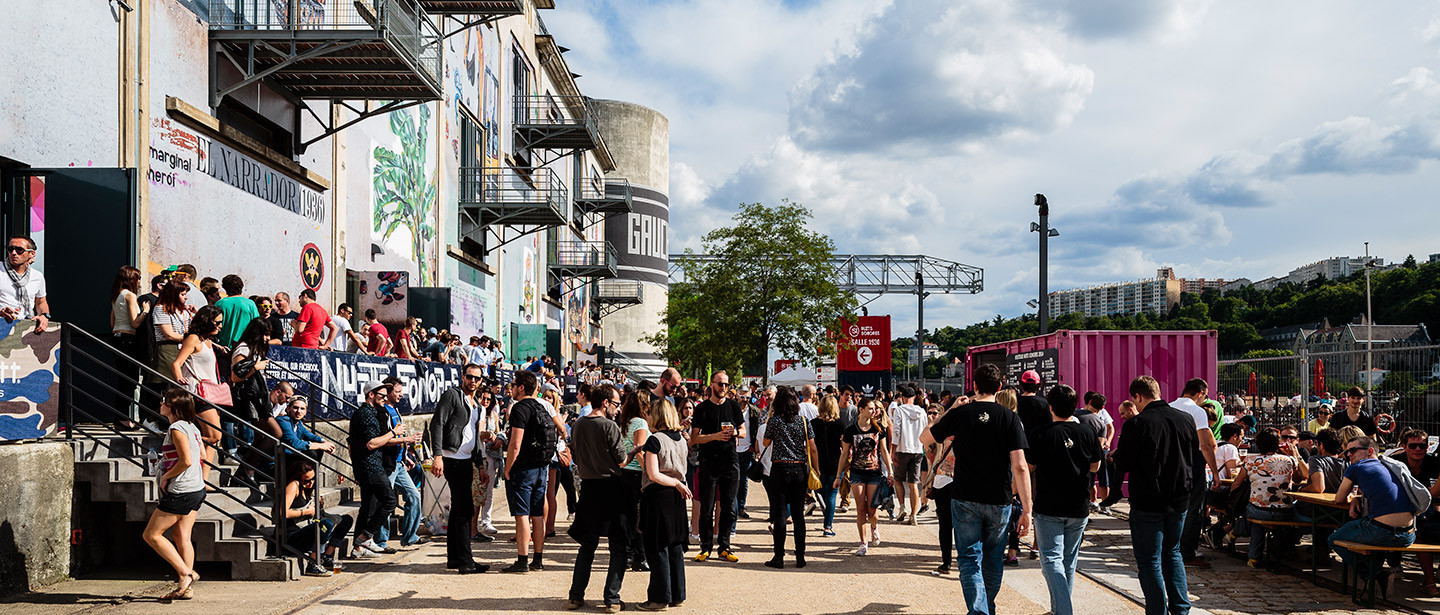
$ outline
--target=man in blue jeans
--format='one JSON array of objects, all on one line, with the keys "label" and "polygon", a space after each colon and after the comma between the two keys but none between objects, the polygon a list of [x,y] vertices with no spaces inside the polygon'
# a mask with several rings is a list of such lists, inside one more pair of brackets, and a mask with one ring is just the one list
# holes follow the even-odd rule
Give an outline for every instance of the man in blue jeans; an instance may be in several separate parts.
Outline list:
[{"label": "man in blue jeans", "polygon": [[1103,456],[1095,428],[1072,418],[1078,402],[1075,390],[1067,385],[1056,385],[1046,395],[1052,421],[1049,426],[1038,428],[1030,442],[1028,458],[1035,482],[1035,519],[1036,541],[1042,563],[1042,574],[1049,589],[1052,615],[1073,615],[1071,598],[1078,555],[1088,521],[1090,475],[1099,469]]},{"label": "man in blue jeans", "polygon": [[1185,615],[1189,613],[1188,584],[1179,544],[1192,489],[1204,487],[1194,484],[1193,466],[1199,445],[1194,421],[1190,416],[1162,401],[1159,385],[1152,377],[1142,375],[1130,383],[1129,394],[1139,414],[1125,423],[1114,459],[1120,471],[1129,474],[1130,530],[1147,615]]},{"label": "man in blue jeans", "polygon": [[985,365],[976,369],[973,377],[977,394],[972,402],[951,410],[921,434],[921,443],[928,447],[953,436],[953,450],[963,452],[965,480],[951,483],[951,511],[953,518],[956,561],[969,614],[992,615],[995,611],[995,600],[1002,583],[1004,553],[1010,520],[1013,484],[1021,501],[1018,531],[1021,537],[1028,535],[1031,525],[1031,492],[1029,474],[1023,451],[1028,444],[1018,415],[993,400],[1005,380],[999,366]]},{"label": "man in blue jeans", "polygon": [[[409,471],[415,465],[409,454],[411,448],[407,446],[398,446],[396,467],[391,474],[390,479],[398,496],[404,499],[404,513],[399,526],[401,546],[409,547],[427,543],[430,539],[419,537],[421,495]],[[397,407],[404,394],[404,382],[398,378],[391,376],[382,381],[391,387],[385,401],[391,428],[398,426],[402,421]],[[383,548],[387,547],[390,534],[390,525],[387,521],[381,528],[374,541]]]},{"label": "man in blue jeans", "polygon": [[[1334,551],[1349,565],[1354,558],[1354,553],[1334,543],[1338,540],[1379,546],[1408,547],[1415,541],[1415,514],[1417,510],[1400,479],[1410,473],[1403,462],[1379,458],[1370,437],[1361,437],[1350,440],[1342,454],[1351,464],[1345,471],[1335,498],[1336,503],[1350,503],[1351,515],[1357,518],[1346,523],[1332,533],[1329,542]],[[1384,594],[1388,594],[1390,571],[1361,571],[1376,576]],[[1361,519],[1361,497],[1350,502],[1349,495],[1357,487],[1364,493],[1364,515]]]}]

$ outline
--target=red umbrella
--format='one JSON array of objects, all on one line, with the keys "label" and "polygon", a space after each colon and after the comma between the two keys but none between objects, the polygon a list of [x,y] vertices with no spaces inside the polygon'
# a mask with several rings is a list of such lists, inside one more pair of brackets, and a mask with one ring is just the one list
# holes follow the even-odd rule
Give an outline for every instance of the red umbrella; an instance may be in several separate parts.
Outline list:
[{"label": "red umbrella", "polygon": [[1252,372],[1249,378],[1247,388],[1248,395],[1255,398],[1258,394],[1258,382],[1256,373]]},{"label": "red umbrella", "polygon": [[1324,393],[1326,390],[1323,359],[1317,359],[1315,367],[1314,386],[1314,390],[1318,393]]}]

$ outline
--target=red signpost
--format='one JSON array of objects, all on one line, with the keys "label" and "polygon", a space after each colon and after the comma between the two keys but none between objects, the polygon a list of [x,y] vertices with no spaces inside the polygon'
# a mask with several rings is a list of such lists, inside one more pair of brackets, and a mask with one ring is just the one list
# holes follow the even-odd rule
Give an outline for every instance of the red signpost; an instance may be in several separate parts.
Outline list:
[{"label": "red signpost", "polygon": [[842,322],[841,337],[837,343],[838,348],[837,369],[842,372],[853,371],[889,371],[891,366],[890,316],[861,316],[854,322]]}]

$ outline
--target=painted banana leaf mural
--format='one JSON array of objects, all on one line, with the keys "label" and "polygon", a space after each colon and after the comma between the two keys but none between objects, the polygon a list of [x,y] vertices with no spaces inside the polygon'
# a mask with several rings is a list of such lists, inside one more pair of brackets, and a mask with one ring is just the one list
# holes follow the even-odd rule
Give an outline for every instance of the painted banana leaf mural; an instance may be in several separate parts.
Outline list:
[{"label": "painted banana leaf mural", "polygon": [[386,240],[403,228],[409,232],[412,244],[412,254],[417,263],[419,280],[431,281],[430,247],[436,235],[433,220],[437,199],[435,170],[427,171],[427,161],[431,149],[428,145],[430,112],[429,105],[419,105],[419,125],[409,110],[390,112],[389,119],[391,132],[398,138],[401,146],[399,152],[377,145],[373,152],[374,231]]}]

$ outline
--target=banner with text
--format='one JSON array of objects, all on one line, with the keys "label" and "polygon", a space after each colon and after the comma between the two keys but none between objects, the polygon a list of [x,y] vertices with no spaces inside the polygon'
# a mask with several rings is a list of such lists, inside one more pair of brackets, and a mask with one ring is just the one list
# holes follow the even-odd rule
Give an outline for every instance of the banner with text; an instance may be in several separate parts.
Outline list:
[{"label": "banner with text", "polygon": [[841,335],[838,344],[838,353],[837,366],[839,371],[891,371],[891,359],[890,316],[886,316],[861,316],[854,322],[842,322]]},{"label": "banner with text", "polygon": [[[364,402],[360,387],[365,383],[394,376],[405,382],[404,395],[397,408],[403,415],[432,413],[440,396],[446,390],[460,384],[462,366],[284,346],[273,346],[268,353],[270,361],[293,372],[272,367],[267,373],[272,387],[279,381],[288,381],[297,393],[315,398],[310,407],[317,419],[347,419],[354,408]],[[343,396],[343,400],[329,399],[330,393]]]}]

